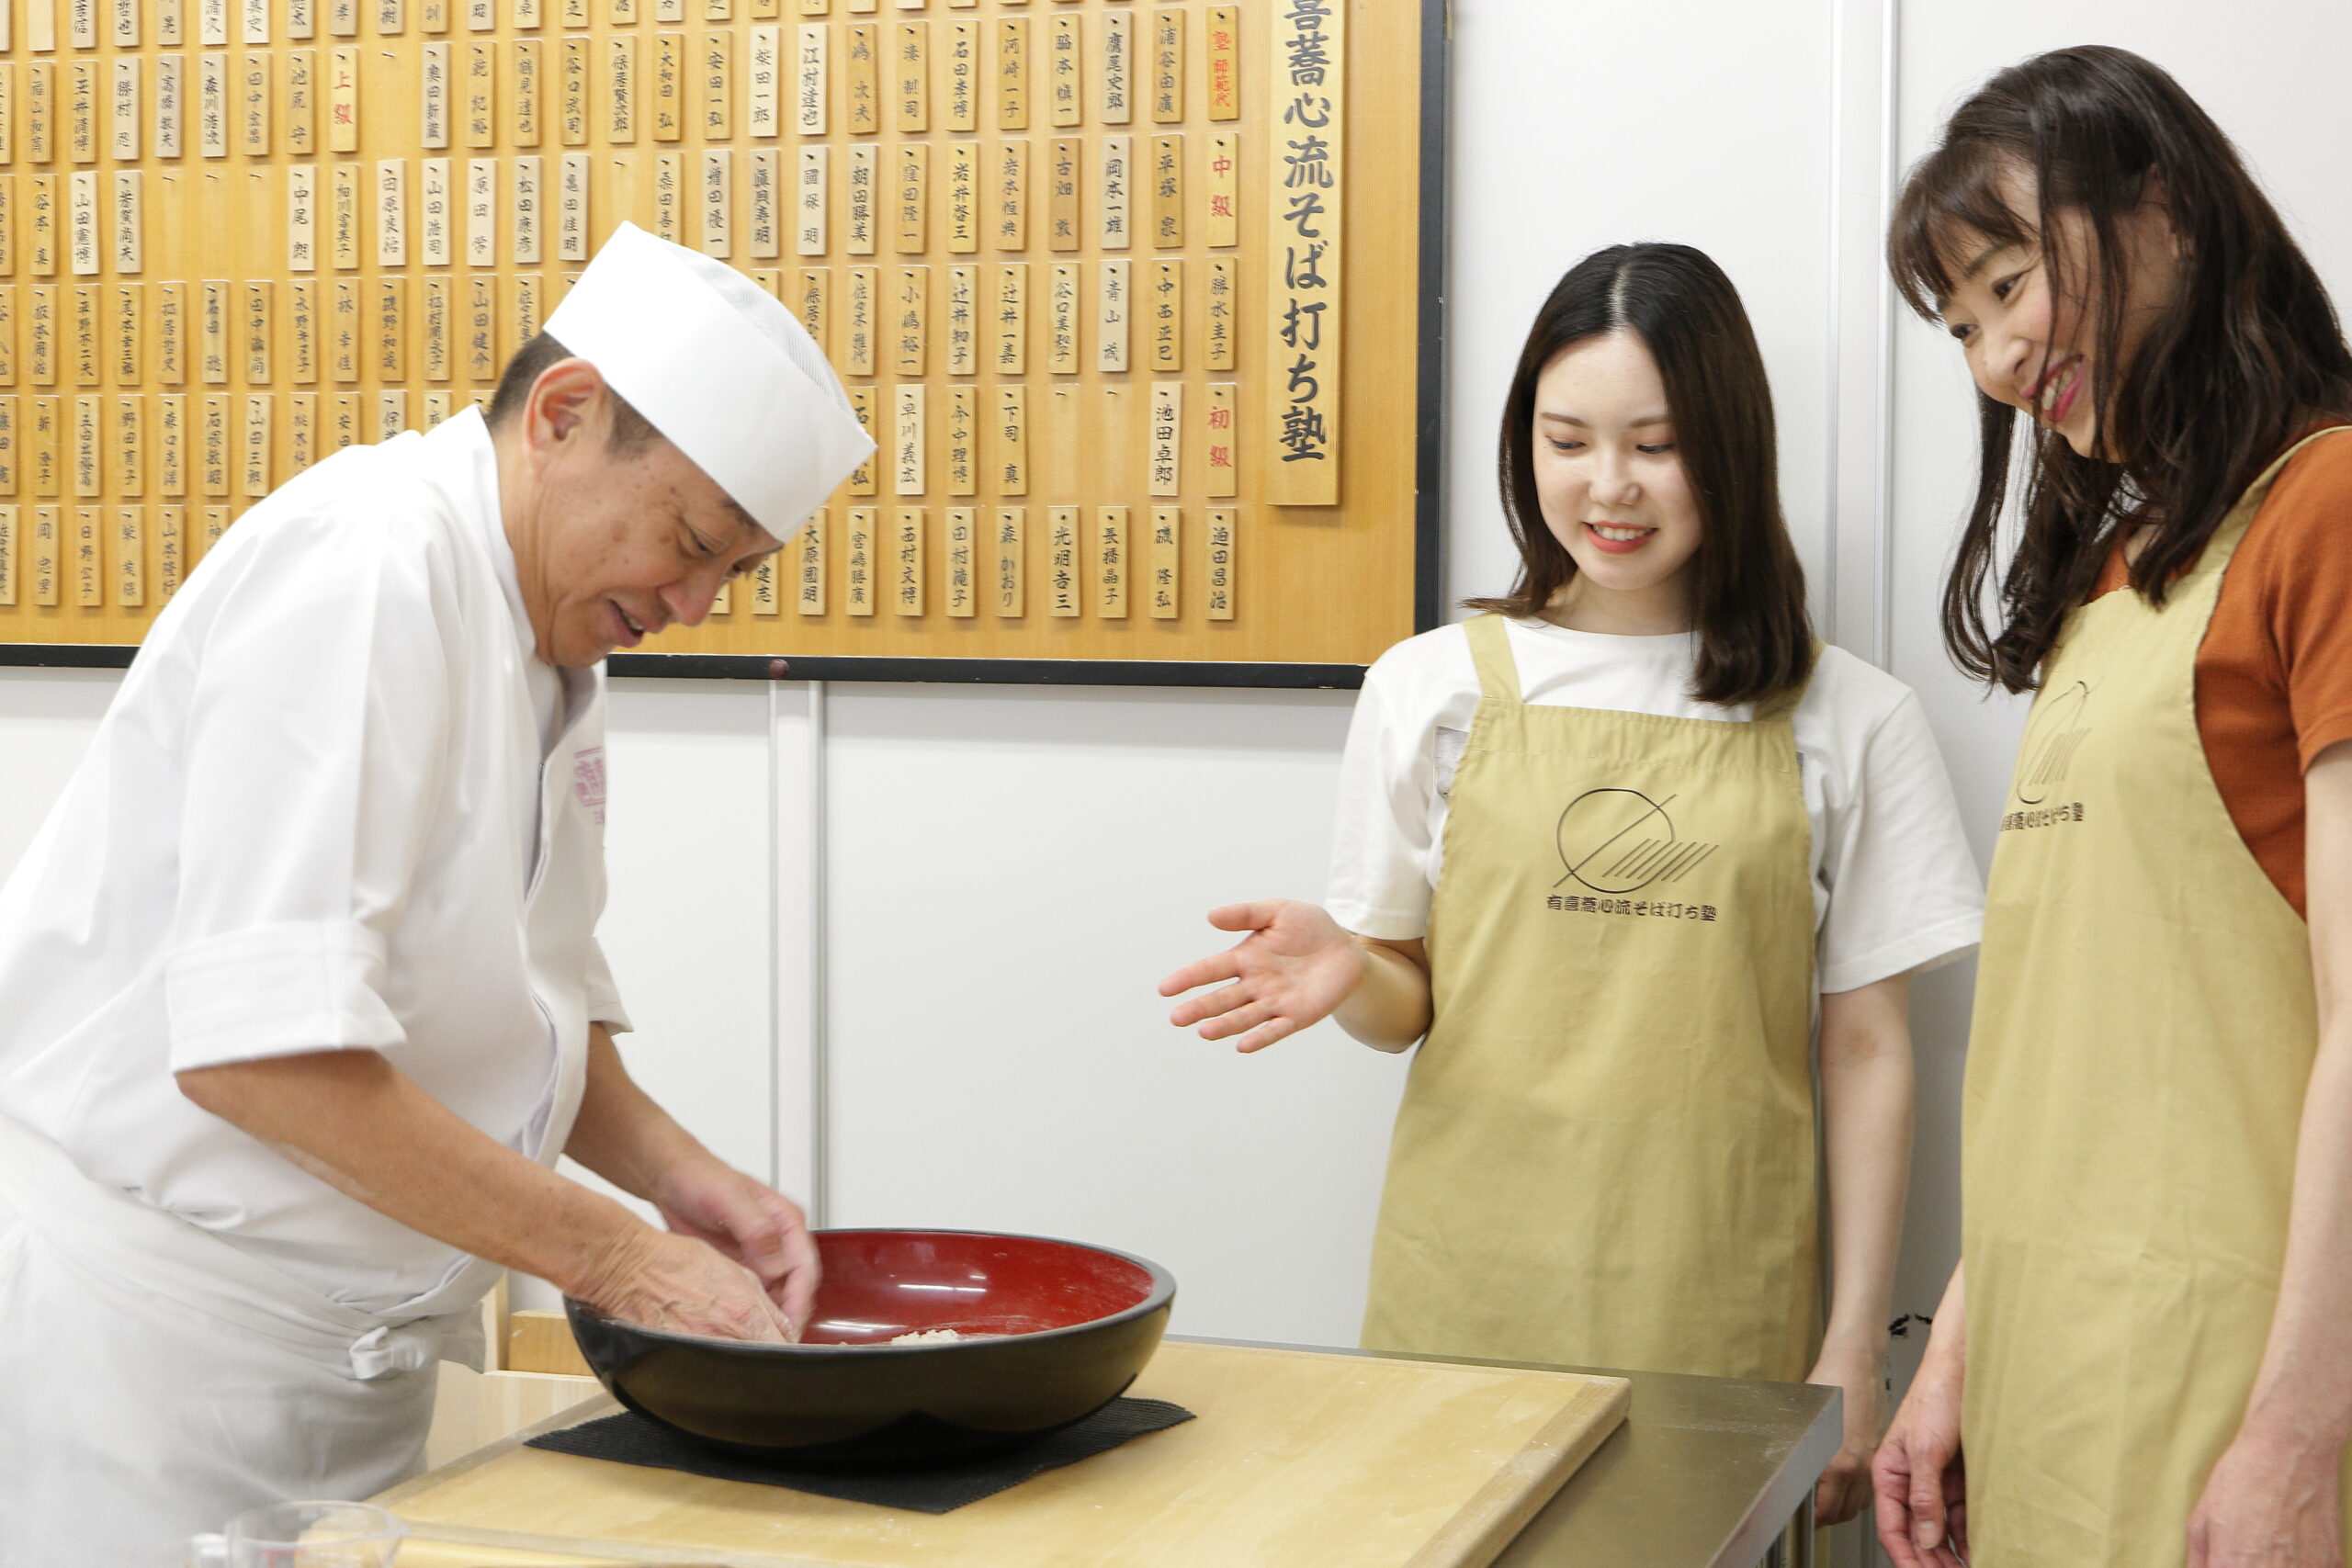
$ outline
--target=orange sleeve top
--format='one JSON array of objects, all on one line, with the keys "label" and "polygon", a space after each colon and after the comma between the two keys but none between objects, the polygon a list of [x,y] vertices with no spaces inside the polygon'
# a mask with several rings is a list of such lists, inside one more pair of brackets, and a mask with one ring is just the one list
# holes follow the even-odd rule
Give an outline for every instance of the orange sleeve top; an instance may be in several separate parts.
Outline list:
[{"label": "orange sleeve top", "polygon": [[[2317,441],[2289,460],[2254,519],[2229,565],[2196,662],[2196,715],[2205,756],[2224,805],[2251,853],[2299,915],[2306,915],[2304,770],[2328,746],[2352,738],[2352,432]],[[2094,595],[2127,586],[2128,573],[2120,547],[2107,561]]]}]

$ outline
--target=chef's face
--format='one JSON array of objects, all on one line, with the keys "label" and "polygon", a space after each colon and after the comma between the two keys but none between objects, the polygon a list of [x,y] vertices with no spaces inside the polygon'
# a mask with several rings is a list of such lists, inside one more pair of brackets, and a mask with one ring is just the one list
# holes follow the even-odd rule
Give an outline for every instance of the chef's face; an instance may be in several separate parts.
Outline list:
[{"label": "chef's face", "polygon": [[[1996,240],[1965,230],[1954,235],[1948,261],[1956,282],[1939,314],[1962,350],[1973,379],[1985,397],[2018,409],[2059,434],[2078,456],[2118,457],[2101,438],[2092,390],[2100,354],[2097,236],[2086,215],[2065,209],[2052,215],[2049,240],[2038,229],[2031,180],[2020,175],[2008,182],[2007,201],[2027,238]],[[2109,381],[2117,385],[2151,326],[2173,304],[2178,290],[2178,249],[2161,192],[2154,192],[2117,224],[2125,268],[2126,296]]]},{"label": "chef's face", "polygon": [[1662,377],[1645,344],[1632,331],[1621,330],[1581,340],[1560,352],[1540,374],[1535,389],[1532,463],[1544,523],[1574,559],[1584,592],[1598,590],[1645,599],[1687,598],[1693,558],[1703,533],[1700,510],[1679,453]]},{"label": "chef's face", "polygon": [[613,396],[593,366],[572,358],[545,371],[504,440],[513,442],[523,483],[511,495],[502,461],[502,497],[523,596],[541,659],[574,669],[593,665],[614,649],[627,650],[673,625],[699,625],[721,587],[778,548],[780,544],[673,444],[658,437],[617,447],[611,438]]}]

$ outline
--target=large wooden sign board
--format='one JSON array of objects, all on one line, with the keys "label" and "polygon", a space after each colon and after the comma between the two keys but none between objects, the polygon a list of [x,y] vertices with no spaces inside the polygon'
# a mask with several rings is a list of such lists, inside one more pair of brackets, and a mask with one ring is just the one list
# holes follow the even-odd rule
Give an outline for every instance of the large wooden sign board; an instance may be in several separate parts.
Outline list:
[{"label": "large wooden sign board", "polygon": [[120,662],[220,534],[278,484],[343,447],[434,424],[486,396],[604,237],[623,219],[740,266],[802,317],[840,370],[880,450],[765,570],[735,584],[709,619],[613,661],[616,672],[1334,685],[1435,617],[1435,457],[1442,26],[1440,0],[0,0],[0,656],[18,662]]}]

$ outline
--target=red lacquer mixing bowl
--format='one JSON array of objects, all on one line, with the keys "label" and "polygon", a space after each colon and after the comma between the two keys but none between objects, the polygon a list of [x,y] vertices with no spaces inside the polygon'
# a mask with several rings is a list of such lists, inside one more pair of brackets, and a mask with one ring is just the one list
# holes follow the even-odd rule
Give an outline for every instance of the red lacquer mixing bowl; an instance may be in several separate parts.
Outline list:
[{"label": "red lacquer mixing bowl", "polygon": [[[1085,1418],[1125,1391],[1156,1350],[1170,1312],[1175,1281],[1164,1269],[1129,1254],[1063,1240],[1014,1235],[927,1230],[845,1230],[816,1233],[824,1276],[802,1345],[752,1344],[653,1330],[602,1317],[575,1300],[565,1303],[575,1336],[592,1370],[623,1404],[696,1441],[783,1464],[837,1469],[905,1468],[958,1462],[1007,1451]],[[897,1336],[951,1328],[966,1337],[893,1344]]]}]

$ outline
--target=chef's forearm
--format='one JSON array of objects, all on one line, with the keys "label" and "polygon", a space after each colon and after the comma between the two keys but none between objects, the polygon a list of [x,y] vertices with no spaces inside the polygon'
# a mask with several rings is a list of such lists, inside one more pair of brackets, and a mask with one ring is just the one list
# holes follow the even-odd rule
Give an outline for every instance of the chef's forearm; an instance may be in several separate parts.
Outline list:
[{"label": "chef's forearm", "polygon": [[316,1053],[196,1069],[177,1075],[183,1091],[191,1100],[278,1151],[292,1162],[373,1210],[462,1251],[549,1280],[574,1294],[610,1272],[649,1228],[618,1203],[560,1176],[483,1134],[429,1095],[384,1056],[371,1050]]},{"label": "chef's forearm", "polygon": [[592,1025],[582,1101],[565,1151],[574,1160],[635,1196],[655,1201],[661,1178],[685,1161],[707,1155],[707,1151],[637,1085],[629,1075],[611,1037],[602,1025]]},{"label": "chef's forearm", "polygon": [[1426,1033],[1431,1018],[1430,990],[1423,946],[1419,940],[1392,943],[1357,935],[1354,939],[1363,977],[1331,1015],[1351,1037],[1378,1050],[1394,1053],[1408,1049]]},{"label": "chef's forearm", "polygon": [[1858,989],[1822,997],[1820,1055],[1833,1291],[1823,1356],[1876,1363],[1883,1354],[1905,1199],[1913,1121],[1914,1067],[1907,1014],[1908,976],[1897,976]]}]

